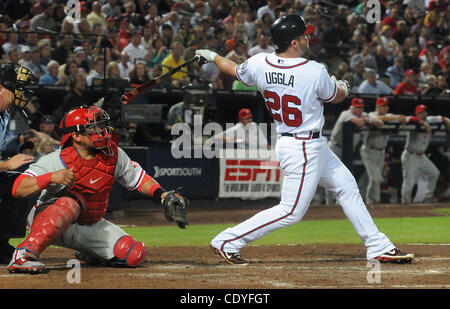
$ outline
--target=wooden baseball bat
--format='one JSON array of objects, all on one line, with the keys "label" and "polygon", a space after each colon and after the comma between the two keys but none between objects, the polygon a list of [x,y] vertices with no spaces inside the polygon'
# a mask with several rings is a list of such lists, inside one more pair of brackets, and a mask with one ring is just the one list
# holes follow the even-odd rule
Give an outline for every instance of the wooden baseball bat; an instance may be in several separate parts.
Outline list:
[{"label": "wooden baseball bat", "polygon": [[196,61],[202,65],[205,61],[204,57],[197,55],[184,63],[174,68],[168,72],[160,76],[154,78],[137,87],[122,95],[121,100],[123,104],[127,104],[145,95],[153,89],[157,85],[161,83],[164,79],[168,78],[179,71],[184,67],[187,66]]}]

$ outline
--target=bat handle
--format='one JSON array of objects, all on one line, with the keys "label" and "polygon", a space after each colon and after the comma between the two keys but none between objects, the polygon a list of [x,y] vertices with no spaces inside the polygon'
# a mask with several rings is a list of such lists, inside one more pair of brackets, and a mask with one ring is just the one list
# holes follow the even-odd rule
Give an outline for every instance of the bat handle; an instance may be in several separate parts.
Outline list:
[{"label": "bat handle", "polygon": [[122,96],[121,98],[122,104],[126,105],[132,96],[132,94],[131,93],[127,93],[123,95]]}]

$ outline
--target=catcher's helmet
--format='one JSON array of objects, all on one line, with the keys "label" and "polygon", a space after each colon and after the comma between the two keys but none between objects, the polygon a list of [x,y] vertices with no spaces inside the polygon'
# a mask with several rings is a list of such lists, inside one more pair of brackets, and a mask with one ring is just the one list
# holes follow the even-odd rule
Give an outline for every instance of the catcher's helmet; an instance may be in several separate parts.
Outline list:
[{"label": "catcher's helmet", "polygon": [[100,149],[108,155],[113,155],[112,150],[110,147],[111,135],[111,128],[109,125],[110,117],[103,109],[94,106],[86,107],[85,106],[74,108],[67,112],[61,120],[59,128],[61,129],[63,135],[59,146],[63,146],[70,140],[72,132],[81,132],[89,134],[92,142],[95,144],[96,149]]},{"label": "catcher's helmet", "polygon": [[36,78],[29,69],[24,66],[16,65],[12,63],[1,65],[0,70],[0,84],[5,88],[11,91],[14,95],[14,105],[20,108],[25,108],[33,94],[33,91],[26,87],[32,84],[38,82]]},{"label": "catcher's helmet", "polygon": [[291,41],[296,38],[302,35],[307,35],[312,33],[315,31],[315,27],[309,24],[307,25],[302,17],[296,14],[286,15],[278,19],[272,24],[271,29],[271,35],[273,43],[276,45],[276,52],[279,53],[286,51],[290,45]]}]

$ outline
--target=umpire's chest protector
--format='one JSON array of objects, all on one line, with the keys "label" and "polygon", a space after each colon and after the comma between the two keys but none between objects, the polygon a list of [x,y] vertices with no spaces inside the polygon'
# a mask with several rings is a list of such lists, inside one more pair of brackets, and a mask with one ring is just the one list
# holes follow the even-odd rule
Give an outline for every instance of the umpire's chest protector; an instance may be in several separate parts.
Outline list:
[{"label": "umpire's chest protector", "polygon": [[88,225],[93,224],[100,220],[105,215],[107,208],[109,199],[109,195],[114,183],[114,175],[118,153],[117,144],[111,143],[111,147],[115,155],[111,156],[102,153],[98,153],[94,159],[88,160],[82,158],[74,147],[70,146],[62,150],[60,154],[61,159],[68,169],[72,168],[76,179],[70,191],[74,191],[83,196],[85,203],[85,207],[80,214],[77,223],[83,225]]}]

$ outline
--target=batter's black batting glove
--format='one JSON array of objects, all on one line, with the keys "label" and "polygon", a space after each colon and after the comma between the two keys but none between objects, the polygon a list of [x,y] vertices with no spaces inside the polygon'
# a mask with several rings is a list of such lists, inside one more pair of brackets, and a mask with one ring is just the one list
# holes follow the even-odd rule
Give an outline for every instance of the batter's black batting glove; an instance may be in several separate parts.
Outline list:
[{"label": "batter's black batting glove", "polygon": [[164,208],[164,214],[166,218],[169,222],[174,221],[176,222],[179,228],[184,229],[188,223],[186,217],[186,209],[189,205],[189,199],[182,197],[180,193],[175,190],[167,192],[162,201]]}]

